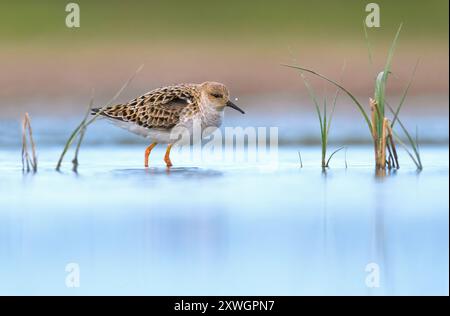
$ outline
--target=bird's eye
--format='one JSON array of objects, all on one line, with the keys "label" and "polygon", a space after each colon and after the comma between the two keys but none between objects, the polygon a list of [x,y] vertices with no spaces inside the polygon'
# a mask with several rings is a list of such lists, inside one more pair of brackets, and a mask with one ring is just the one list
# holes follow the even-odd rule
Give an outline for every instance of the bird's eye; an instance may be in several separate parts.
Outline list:
[{"label": "bird's eye", "polygon": [[211,94],[213,97],[217,98],[221,98],[224,97],[220,94],[213,94],[215,93]]}]

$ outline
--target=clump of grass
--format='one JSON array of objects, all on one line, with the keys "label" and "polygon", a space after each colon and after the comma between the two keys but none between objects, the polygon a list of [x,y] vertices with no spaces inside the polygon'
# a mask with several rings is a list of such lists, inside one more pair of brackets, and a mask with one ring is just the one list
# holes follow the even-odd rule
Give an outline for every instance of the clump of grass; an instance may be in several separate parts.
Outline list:
[{"label": "clump of grass", "polygon": [[[319,123],[321,135],[321,164],[322,168],[328,168],[331,160],[334,155],[345,147],[341,147],[337,149],[327,158],[328,138],[331,125],[332,119],[335,109],[336,104],[339,94],[339,89],[337,89],[332,102],[332,107],[331,111],[329,115],[327,113],[327,98],[324,96],[323,107],[322,111],[313,88],[309,83],[307,79],[302,71],[299,72],[303,80],[304,84],[307,89],[311,99],[313,101],[316,111]],[[343,69],[343,71],[345,67],[345,63]]]},{"label": "clump of grass", "polygon": [[[391,65],[397,41],[402,28],[402,23],[398,29],[390,48],[384,70],[377,75],[375,82],[375,88],[374,97],[369,99],[370,111],[370,115],[353,94],[339,83],[321,74],[309,69],[302,67],[290,65],[285,66],[298,70],[302,73],[307,72],[325,80],[335,86],[349,96],[356,106],[362,115],[372,136],[374,147],[376,169],[384,169],[399,168],[398,156],[394,139],[405,148],[419,170],[422,170],[418,142],[412,138],[399,118],[399,113],[408,92],[415,70],[402,97],[400,104],[395,111],[389,105],[386,100],[386,88],[388,76],[391,72]],[[412,154],[407,147],[393,131],[394,123],[398,122],[406,136],[413,150]],[[386,106],[395,115],[391,122],[386,116]],[[368,44],[370,61],[372,61],[372,56],[369,42]],[[365,29],[366,39],[368,43],[367,31]]]},{"label": "clump of grass", "polygon": [[56,166],[56,170],[59,171],[61,167],[64,158],[69,149],[75,140],[78,138],[78,142],[75,151],[75,155],[72,161],[73,165],[73,170],[76,172],[79,164],[78,159],[78,154],[88,126],[94,122],[103,112],[106,108],[110,106],[121,94],[128,86],[138,73],[142,70],[144,65],[140,65],[137,69],[133,75],[128,79],[113,97],[113,98],[102,107],[94,115],[90,116],[90,114],[93,104],[93,95],[92,97],[85,115],[83,119],[71,134],[66,142],[62,152],[60,156]]},{"label": "clump of grass", "polygon": [[[22,121],[22,170],[25,172],[31,172],[29,171],[37,172],[38,165],[36,152],[36,148],[33,136],[31,125],[31,120],[28,113],[25,113],[24,117]],[[29,145],[31,148],[31,156],[28,150]]]}]

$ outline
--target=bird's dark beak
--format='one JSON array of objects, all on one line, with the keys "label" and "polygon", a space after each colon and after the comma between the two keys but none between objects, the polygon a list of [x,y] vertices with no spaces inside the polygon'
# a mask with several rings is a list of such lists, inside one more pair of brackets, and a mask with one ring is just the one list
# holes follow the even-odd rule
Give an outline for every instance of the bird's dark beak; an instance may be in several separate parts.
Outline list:
[{"label": "bird's dark beak", "polygon": [[229,100],[226,104],[227,107],[230,107],[238,111],[243,114],[245,114],[245,112],[240,108],[232,102],[230,101]]}]

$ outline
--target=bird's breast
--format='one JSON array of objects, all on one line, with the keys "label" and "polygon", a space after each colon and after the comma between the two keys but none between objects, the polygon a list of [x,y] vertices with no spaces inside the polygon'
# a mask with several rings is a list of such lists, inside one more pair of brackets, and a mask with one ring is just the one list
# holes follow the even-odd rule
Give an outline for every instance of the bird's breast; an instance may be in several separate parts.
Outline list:
[{"label": "bird's breast", "polygon": [[210,127],[214,127],[216,128],[221,126],[223,119],[223,112],[213,111],[206,112],[199,112],[193,115],[190,115],[180,118],[180,125],[190,129],[197,125],[203,130]]}]

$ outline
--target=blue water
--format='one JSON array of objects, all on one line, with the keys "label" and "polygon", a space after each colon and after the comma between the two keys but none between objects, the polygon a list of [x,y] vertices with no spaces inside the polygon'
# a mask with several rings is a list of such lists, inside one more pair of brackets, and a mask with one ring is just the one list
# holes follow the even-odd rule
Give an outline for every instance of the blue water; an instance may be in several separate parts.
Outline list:
[{"label": "blue water", "polygon": [[[175,151],[171,157],[175,167],[167,172],[162,161],[163,149],[158,147],[151,155],[151,169],[142,168],[143,146],[86,146],[81,153],[79,174],[72,173],[67,162],[60,174],[53,170],[61,147],[44,147],[39,152],[39,173],[22,175],[20,163],[20,151],[16,148],[0,149],[0,294],[51,294],[70,295],[89,294],[220,295],[286,295],[319,294],[392,295],[449,295],[449,191],[448,146],[422,148],[422,157],[425,169],[418,174],[405,153],[401,152],[402,167],[398,172],[382,177],[376,177],[372,164],[373,153],[370,147],[350,147],[347,153],[348,168],[345,168],[344,153],[337,154],[326,174],[319,168],[320,150],[316,147],[290,148],[279,147],[277,164],[265,165],[250,163],[221,164],[213,161],[184,161]],[[65,266],[74,262],[79,268],[79,287],[67,287]],[[379,268],[379,287],[367,286],[365,267],[374,262]],[[302,152],[303,168],[299,167],[298,150]]]},{"label": "blue water", "polygon": [[[307,111],[302,108],[289,108],[289,115],[286,115],[286,109],[282,107],[273,109],[275,112],[261,113],[257,109],[259,104],[255,104],[254,108],[246,115],[230,112],[226,113],[224,126],[233,127],[237,126],[246,127],[266,127],[277,126],[279,144],[320,144],[320,130],[314,109]],[[449,139],[449,126],[448,115],[423,115],[419,116],[409,115],[402,116],[402,122],[414,137],[417,128],[421,144],[448,145]],[[66,142],[68,136],[79,123],[82,118],[69,116],[65,119],[34,116],[31,112],[34,138],[39,146],[47,145],[54,146],[60,146]],[[333,118],[330,133],[330,141],[340,145],[359,144],[371,144],[372,140],[364,121],[359,117],[359,113],[352,112],[353,116],[343,113],[337,113]],[[84,141],[84,145],[145,144],[145,140],[124,130],[115,127],[104,120],[99,120],[91,125]],[[18,120],[4,119],[0,118],[0,147],[20,146],[21,136],[20,122]],[[397,131],[407,144],[404,134],[397,125]]]}]

